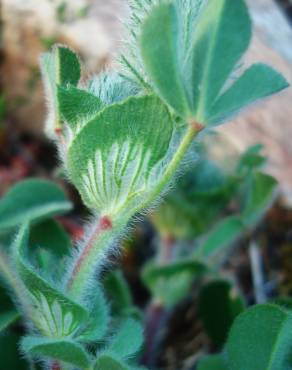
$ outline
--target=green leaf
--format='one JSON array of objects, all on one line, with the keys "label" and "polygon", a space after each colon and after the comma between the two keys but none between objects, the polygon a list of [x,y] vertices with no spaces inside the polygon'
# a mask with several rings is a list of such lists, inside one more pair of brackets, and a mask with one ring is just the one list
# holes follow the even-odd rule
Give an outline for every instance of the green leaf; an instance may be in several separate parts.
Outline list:
[{"label": "green leaf", "polygon": [[73,335],[88,319],[88,313],[84,308],[69,298],[37,273],[27,260],[25,251],[27,251],[29,234],[27,224],[21,228],[14,246],[14,258],[17,271],[20,277],[30,294],[33,309],[30,313],[31,319],[40,331],[47,336],[52,337],[64,337]]},{"label": "green leaf", "polygon": [[[248,104],[286,88],[288,84],[283,77],[268,66],[258,64],[250,68],[240,77],[236,80],[235,76],[239,61],[248,48],[251,37],[251,21],[244,0],[210,0],[206,2],[199,2],[197,6],[199,10],[195,12],[195,16],[182,17],[181,7],[187,7],[186,3],[179,1],[171,3],[162,4],[154,8],[142,26],[141,37],[141,53],[145,68],[155,89],[164,101],[186,120],[194,119],[198,122],[205,125],[215,125],[228,118]],[[192,2],[190,7],[196,5]]]},{"label": "green leaf", "polygon": [[243,370],[250,369],[252,363],[252,370],[289,370],[292,368],[291,361],[291,336],[292,318],[291,313],[275,305],[265,304],[252,307],[238,317],[235,322],[231,330],[226,346],[229,370]]},{"label": "green leaf", "polygon": [[52,252],[56,256],[60,258],[66,256],[71,249],[71,241],[69,236],[60,223],[53,219],[49,219],[35,225],[31,228],[29,244],[32,249],[39,247]]},{"label": "green leaf", "polygon": [[78,338],[79,340],[87,342],[96,342],[100,340],[105,336],[108,329],[110,318],[109,309],[102,290],[98,285],[94,289],[94,294],[91,298],[91,304],[89,318],[86,325],[85,329],[82,333]]},{"label": "green leaf", "polygon": [[97,360],[95,364],[94,370],[130,370],[130,367],[113,357],[109,354],[102,354]]},{"label": "green leaf", "polygon": [[22,355],[19,350],[19,342],[20,338],[18,334],[8,332],[0,336],[0,359],[1,357],[0,366],[0,370],[28,370],[30,369],[29,365]]},{"label": "green leaf", "polygon": [[228,90],[219,97],[213,106],[209,114],[208,120],[209,124],[216,124],[235,114],[241,109],[250,104],[280,91],[289,86],[287,82],[279,73],[269,66],[262,64],[255,64],[243,73],[242,76],[237,79]]},{"label": "green leaf", "polygon": [[222,280],[215,280],[217,281],[212,281],[205,285],[202,289],[199,296],[199,308],[200,316],[203,322],[205,329],[215,345],[218,346],[223,346],[227,338],[230,329],[235,318],[246,308],[243,300],[236,290],[228,281]]},{"label": "green leaf", "polygon": [[179,34],[179,27],[177,17],[176,9],[174,4],[163,4],[153,10],[143,25],[141,37],[141,51],[146,71],[147,71],[160,95],[178,113],[184,117],[190,116],[190,108],[186,90],[182,76],[181,65],[181,60],[179,60],[178,49],[180,46],[177,39]]},{"label": "green leaf", "polygon": [[58,270],[64,270],[61,260],[66,256],[68,256],[72,246],[71,243],[70,237],[59,223],[53,219],[49,219],[33,226],[31,229],[29,241],[29,254],[30,258],[36,260],[38,267],[52,274],[55,270],[56,274]]},{"label": "green leaf", "polygon": [[143,329],[141,325],[136,321],[132,319],[128,319],[123,322],[117,332],[114,336],[109,346],[109,352],[116,354],[120,358],[125,359],[133,355],[139,351],[143,343]]},{"label": "green leaf", "polygon": [[262,166],[266,161],[266,157],[261,154],[261,152],[263,149],[263,145],[261,144],[257,144],[248,148],[241,156],[237,167],[237,171],[241,174],[245,175],[247,171],[248,172],[254,169],[256,169]]},{"label": "green leaf", "polygon": [[151,263],[146,266],[143,271],[142,277],[145,284],[152,293],[153,296],[158,299],[166,306],[171,307],[187,295],[191,287],[192,282],[197,278],[201,277],[205,273],[207,269],[205,265],[198,261],[192,260],[182,260],[166,265],[155,264]]},{"label": "green leaf", "polygon": [[77,86],[80,79],[81,73],[80,64],[77,56],[69,48],[56,45],[53,49],[51,53],[46,53],[41,56],[41,67],[47,95],[51,106],[50,107],[46,130],[48,134],[53,135],[57,130],[61,129],[62,125],[60,118],[58,101],[57,96],[57,85],[61,85],[65,86],[70,85]]},{"label": "green leaf", "polygon": [[52,339],[37,337],[24,337],[21,344],[22,350],[26,353],[37,357],[41,357],[53,359],[61,361],[75,366],[82,369],[86,369],[90,368],[90,360],[89,356],[82,346],[72,340],[68,339],[64,340],[65,339]]},{"label": "green leaf", "polygon": [[197,249],[194,254],[195,258],[200,258],[207,259],[220,252],[234,243],[239,236],[244,232],[244,226],[242,222],[240,217],[236,216],[229,216],[218,223],[211,231],[206,238],[202,243]]},{"label": "green leaf", "polygon": [[90,120],[95,117],[100,110],[102,106],[100,99],[88,92],[84,90],[79,89],[73,86],[66,87],[58,86],[58,90],[57,94],[58,98],[59,109],[62,120],[66,122],[73,131],[74,132],[79,130]]},{"label": "green leaf", "polygon": [[133,303],[131,293],[127,282],[121,270],[117,270],[107,273],[107,274],[104,280],[104,285],[106,293],[111,302],[111,312],[122,315],[125,312],[133,307]]},{"label": "green leaf", "polygon": [[63,191],[56,185],[52,182],[46,180],[36,179],[29,179],[18,183],[9,190],[0,201],[0,231],[5,232],[10,230],[25,222],[39,221],[43,219],[46,219],[54,215],[64,213],[72,209],[72,204],[67,200]]},{"label": "green leaf", "polygon": [[155,96],[144,96],[137,98],[130,98],[123,103],[111,105],[102,111],[79,132],[68,151],[68,170],[70,178],[81,194],[85,204],[89,207],[111,216],[120,211],[137,207],[157,182],[161,175],[162,162],[168,150],[173,128],[171,119],[165,106]]},{"label": "green leaf", "polygon": [[219,354],[220,355],[211,355],[207,356],[201,360],[200,359],[197,370],[228,370],[228,368],[226,365],[225,359],[224,359],[223,355]]},{"label": "green leaf", "polygon": [[250,227],[257,223],[269,207],[273,201],[275,193],[275,189],[277,185],[277,181],[272,177],[266,174],[260,172],[256,172],[251,175],[249,184],[248,194],[247,198],[246,203],[242,211],[242,217],[244,224]]}]

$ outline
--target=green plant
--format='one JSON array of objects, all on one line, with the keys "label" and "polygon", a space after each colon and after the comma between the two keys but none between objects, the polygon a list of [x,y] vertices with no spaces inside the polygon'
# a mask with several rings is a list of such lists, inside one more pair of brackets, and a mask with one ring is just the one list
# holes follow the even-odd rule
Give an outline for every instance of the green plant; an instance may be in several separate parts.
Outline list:
[{"label": "green plant", "polygon": [[[50,107],[47,122],[47,133],[56,141],[68,178],[78,190],[84,203],[93,214],[84,238],[60,267],[55,280],[48,267],[55,264],[56,252],[49,259],[41,253],[38,262],[32,260],[30,253],[30,223],[51,216],[59,209],[59,199],[48,208],[41,206],[50,197],[44,186],[37,195],[34,186],[42,186],[40,182],[29,184],[32,191],[28,192],[25,184],[20,192],[28,205],[19,211],[16,192],[4,199],[3,209],[13,209],[9,219],[3,218],[4,230],[21,225],[17,238],[8,252],[9,265],[3,265],[2,275],[15,294],[21,312],[28,323],[28,335],[22,339],[21,348],[28,357],[42,360],[49,369],[82,369],[87,370],[138,369],[133,355],[138,353],[142,344],[142,327],[136,320],[125,318],[117,326],[111,323],[109,310],[98,275],[107,262],[108,252],[116,250],[119,240],[127,233],[127,227],[134,216],[154,206],[167,191],[193,142],[200,132],[229,119],[242,108],[251,103],[288,87],[285,79],[270,67],[262,64],[255,65],[240,73],[237,66],[249,44],[251,36],[251,24],[244,0],[177,0],[170,2],[156,0],[144,1],[132,0],[131,5],[131,36],[125,52],[120,59],[124,66],[121,73],[105,73],[84,84],[80,82],[81,70],[78,58],[69,48],[58,46],[42,57],[42,70]],[[34,202],[40,193],[45,197],[37,208]],[[199,249],[201,258],[210,256],[204,247]],[[36,268],[36,264],[41,264],[41,269]]]}]

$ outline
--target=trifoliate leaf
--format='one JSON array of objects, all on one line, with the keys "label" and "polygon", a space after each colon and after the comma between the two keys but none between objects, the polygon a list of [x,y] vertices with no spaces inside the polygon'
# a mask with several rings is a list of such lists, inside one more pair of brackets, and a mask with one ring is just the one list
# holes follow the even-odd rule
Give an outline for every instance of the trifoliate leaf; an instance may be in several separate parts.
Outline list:
[{"label": "trifoliate leaf", "polygon": [[256,65],[251,67],[236,80],[235,76],[238,63],[248,47],[251,37],[251,22],[244,0],[211,0],[199,3],[199,8],[194,17],[187,17],[187,22],[181,15],[181,9],[183,1],[177,0],[177,2],[162,4],[154,8],[142,26],[141,39],[141,53],[146,71],[156,90],[163,100],[175,110],[184,120],[194,120],[204,125],[213,125],[218,124],[234,115],[237,111],[257,100],[277,92],[287,87],[287,83],[283,77],[272,69],[264,65]]},{"label": "trifoliate leaf", "polygon": [[227,338],[230,329],[235,318],[246,308],[242,297],[238,293],[235,287],[231,285],[228,281],[222,280],[216,280],[208,283],[202,289],[199,296],[199,311],[204,327],[212,341],[217,346],[223,346]]},{"label": "trifoliate leaf", "polygon": [[194,254],[196,258],[200,258],[206,259],[219,253],[224,249],[229,247],[244,231],[244,225],[241,218],[238,216],[229,216],[218,223],[207,235],[204,241],[199,245]]},{"label": "trifoliate leaf", "polygon": [[28,247],[28,227],[26,225],[21,228],[14,246],[14,255],[15,265],[20,278],[29,292],[32,302],[33,309],[30,317],[40,331],[50,337],[63,337],[70,336],[75,333],[77,329],[85,323],[88,317],[88,313],[84,308],[67,297],[60,291],[38,274],[30,264],[27,259],[25,253]]},{"label": "trifoliate leaf", "polygon": [[72,204],[67,200],[63,191],[56,185],[50,181],[39,179],[29,179],[18,183],[9,190],[0,201],[0,231],[7,231],[25,222],[31,222],[49,218],[50,217],[57,214],[61,214],[71,210]]},{"label": "trifoliate leaf", "polygon": [[57,85],[61,85],[65,86],[70,85],[77,86],[80,79],[81,73],[79,61],[76,55],[69,48],[57,45],[53,48],[52,52],[43,54],[41,58],[41,66],[44,82],[49,103],[50,104],[49,109],[46,129],[48,134],[54,136],[56,131],[62,128],[62,123],[60,118],[57,94]]},{"label": "trifoliate leaf", "polygon": [[197,370],[228,370],[228,368],[227,366],[223,355],[219,354],[220,355],[212,355],[204,357],[203,359],[199,361],[198,367]]},{"label": "trifoliate leaf", "polygon": [[291,337],[292,317],[291,313],[275,305],[265,304],[254,306],[243,313],[237,318],[230,332],[226,347],[228,363],[228,369],[233,370],[244,370],[252,368],[252,370],[288,370],[292,369],[291,356]]},{"label": "trifoliate leaf", "polygon": [[131,98],[123,103],[109,106],[101,112],[81,130],[72,143],[68,152],[68,170],[70,178],[80,192],[85,203],[89,207],[111,216],[121,210],[135,208],[152,189],[160,178],[173,130],[172,121],[165,106],[155,96],[145,96],[138,98]]},{"label": "trifoliate leaf", "polygon": [[89,356],[82,346],[72,340],[68,339],[52,339],[37,337],[24,337],[21,344],[21,347],[24,352],[30,355],[40,358],[52,359],[61,361],[75,366],[82,369],[86,369],[90,368],[90,360]]},{"label": "trifoliate leaf", "polygon": [[87,321],[85,329],[82,333],[78,338],[80,341],[91,342],[96,342],[102,339],[105,335],[108,329],[109,322],[110,318],[109,313],[109,309],[102,290],[100,287],[96,286],[93,290],[92,299],[91,297],[92,302],[89,311],[89,318]]},{"label": "trifoliate leaf", "polygon": [[117,332],[114,336],[109,346],[109,351],[113,353],[119,357],[125,359],[133,355],[139,351],[142,345],[143,341],[143,329],[141,325],[136,321],[132,319],[128,319],[123,322]]}]

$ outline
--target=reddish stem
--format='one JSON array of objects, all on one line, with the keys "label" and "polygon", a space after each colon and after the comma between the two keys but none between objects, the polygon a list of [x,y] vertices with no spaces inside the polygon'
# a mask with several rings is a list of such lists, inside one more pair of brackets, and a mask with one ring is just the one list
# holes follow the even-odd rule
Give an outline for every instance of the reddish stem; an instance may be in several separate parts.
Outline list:
[{"label": "reddish stem", "polygon": [[56,361],[52,363],[51,370],[61,370],[61,368],[60,364]]},{"label": "reddish stem", "polygon": [[102,216],[99,220],[89,239],[86,244],[82,252],[77,260],[73,269],[72,274],[68,282],[67,288],[69,289],[71,288],[73,283],[76,276],[79,272],[84,261],[91,251],[95,244],[96,240],[100,235],[103,231],[109,230],[112,229],[112,223],[111,219],[107,216]]}]

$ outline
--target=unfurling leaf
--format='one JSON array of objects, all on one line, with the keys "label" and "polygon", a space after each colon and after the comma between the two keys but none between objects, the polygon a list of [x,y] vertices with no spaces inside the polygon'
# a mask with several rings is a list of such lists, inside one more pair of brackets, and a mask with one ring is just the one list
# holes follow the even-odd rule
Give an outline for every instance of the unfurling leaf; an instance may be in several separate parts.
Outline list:
[{"label": "unfurling leaf", "polygon": [[56,45],[53,49],[51,53],[46,53],[41,56],[41,67],[47,95],[50,104],[46,130],[50,136],[54,137],[57,131],[62,129],[62,124],[59,110],[59,106],[57,94],[57,85],[67,86],[70,85],[77,86],[81,76],[80,64],[78,58],[73,51],[66,47]]},{"label": "unfurling leaf", "polygon": [[168,151],[173,129],[169,113],[159,99],[153,96],[146,96],[137,98],[131,98],[122,103],[109,106],[102,111],[91,121],[84,126],[72,142],[68,152],[68,170],[70,178],[81,194],[84,202],[89,208],[94,209],[104,214],[111,215],[137,207],[159,180],[165,164],[165,157]]},{"label": "unfurling leaf", "polygon": [[60,340],[37,337],[24,337],[21,344],[21,347],[24,352],[30,355],[40,358],[52,359],[61,361],[75,366],[81,369],[86,369],[90,368],[90,358],[86,351],[84,350],[82,346],[72,340],[68,339],[58,339]]},{"label": "unfurling leaf", "polygon": [[[155,89],[162,98],[168,104],[183,118],[189,120],[195,120],[204,125],[216,125],[229,118],[241,109],[259,99],[280,91],[288,86],[286,80],[278,73],[268,66],[258,64],[251,67],[238,77],[237,65],[248,47],[251,37],[251,23],[247,8],[243,0],[211,0],[199,3],[199,9],[191,19],[184,19],[184,14],[180,10],[182,0],[178,0],[171,3],[166,3],[154,8],[142,26],[141,41],[141,52],[145,68]],[[192,26],[190,34],[189,22]]]},{"label": "unfurling leaf", "polygon": [[58,214],[62,214],[71,210],[73,205],[68,201],[62,189],[52,182],[40,179],[29,179],[18,183],[9,190],[0,201],[0,232],[6,232],[26,222],[33,222],[42,220]]},{"label": "unfurling leaf", "polygon": [[23,282],[30,294],[32,308],[32,312],[30,312],[31,318],[34,323],[41,332],[49,337],[60,338],[73,335],[86,321],[88,317],[87,311],[81,306],[73,301],[38,274],[30,264],[27,259],[25,252],[28,247],[28,228],[26,224],[19,232],[14,248],[14,258],[16,267],[20,278]]},{"label": "unfurling leaf", "polygon": [[254,306],[243,313],[237,318],[230,332],[226,347],[228,363],[228,369],[233,370],[244,370],[252,368],[252,370],[292,370],[291,353],[292,348],[291,341],[292,317],[290,312],[275,305],[264,304]]}]

